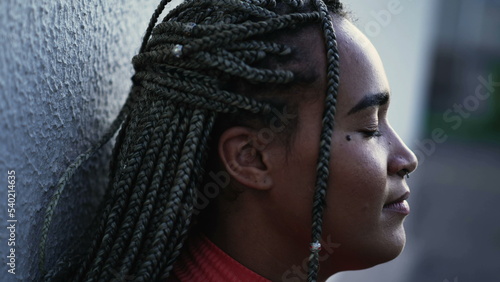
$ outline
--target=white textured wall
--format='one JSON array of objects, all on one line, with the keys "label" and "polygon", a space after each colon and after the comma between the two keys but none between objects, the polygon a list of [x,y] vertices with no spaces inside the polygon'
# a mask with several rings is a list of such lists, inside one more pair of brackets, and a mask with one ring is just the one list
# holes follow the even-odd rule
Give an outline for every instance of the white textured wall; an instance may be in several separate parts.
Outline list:
[{"label": "white textured wall", "polygon": [[[61,174],[75,157],[96,142],[113,119],[127,94],[132,73],[131,58],[137,51],[151,14],[159,1],[104,0],[86,1],[54,0],[32,1],[1,0],[0,5],[0,200],[0,281],[32,281],[36,279],[38,246],[42,217],[52,192],[49,188],[57,181]],[[78,173],[73,185],[68,186],[57,209],[51,232],[47,260],[50,265],[68,244],[68,234],[85,226],[91,220],[86,214],[93,209],[104,185],[108,158],[111,146],[108,145]],[[16,276],[7,273],[7,192],[7,170],[16,170]]]}]

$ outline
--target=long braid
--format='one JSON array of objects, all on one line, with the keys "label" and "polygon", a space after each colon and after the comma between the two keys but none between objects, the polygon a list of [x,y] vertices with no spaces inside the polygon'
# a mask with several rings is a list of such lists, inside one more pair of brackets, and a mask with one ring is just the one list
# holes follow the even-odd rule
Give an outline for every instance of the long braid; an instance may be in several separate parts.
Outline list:
[{"label": "long braid", "polygon": [[[183,194],[179,193],[180,209],[171,209],[167,208],[161,218],[173,218],[174,215],[179,214],[176,224],[172,225],[173,233],[169,235],[164,232],[158,232],[152,242],[159,242],[153,245],[151,254],[143,265],[138,266],[138,279],[141,280],[144,276],[146,281],[150,281],[148,275],[157,275],[165,269],[165,273],[170,272],[173,263],[179,254],[187,234],[188,229],[190,225],[193,211],[196,187],[200,185],[199,171],[203,166],[199,157],[207,149],[206,142],[210,133],[207,129],[212,125],[215,116],[208,113],[202,114],[196,110],[192,120],[190,122],[191,126],[190,134],[200,138],[188,138],[193,141],[185,145],[182,157],[180,161],[178,173],[175,178],[176,186]],[[174,202],[178,199],[173,198],[168,202]],[[202,116],[207,116],[207,120]],[[201,142],[205,142],[202,147]],[[167,219],[166,223],[171,223]],[[163,249],[167,247],[167,252]],[[184,196],[184,200],[180,197]]]},{"label": "long braid", "polygon": [[[318,164],[318,175],[313,206],[313,243],[321,238],[321,225],[325,194],[339,74],[335,37],[327,7],[334,13],[342,10],[338,1],[315,1],[315,11],[304,12],[305,3],[300,0],[287,0],[279,2],[272,0],[189,0],[170,11],[163,21],[157,24],[159,16],[170,1],[163,0],[153,14],[139,53],[133,60],[136,73],[133,78],[134,85],[127,102],[104,142],[122,125],[114,150],[110,183],[98,227],[87,254],[73,277],[74,281],[105,281],[127,277],[140,281],[154,281],[168,277],[181,251],[193,221],[197,192],[202,183],[208,156],[208,146],[217,115],[245,112],[267,116],[273,108],[272,103],[227,89],[226,85],[237,79],[249,84],[289,85],[298,79],[293,72],[283,69],[261,67],[260,63],[270,57],[288,57],[294,52],[289,46],[262,39],[275,32],[289,30],[308,23],[321,23],[325,36],[328,65],[328,85]],[[314,282],[319,266],[317,253],[312,252],[309,266],[309,280]],[[41,246],[44,251],[47,231],[57,200],[49,205]],[[72,172],[60,180],[57,196],[83,161],[79,159],[70,167]],[[291,12],[283,14],[275,9],[286,4]]]},{"label": "long braid", "polygon": [[322,1],[316,0],[315,2],[322,15],[322,28],[325,37],[327,54],[326,53],[327,65],[327,91],[325,101],[325,107],[323,116],[321,137],[320,142],[320,148],[317,166],[317,172],[315,190],[313,198],[312,225],[312,244],[311,253],[309,258],[308,281],[316,281],[317,273],[319,269],[319,250],[314,248],[314,244],[319,244],[321,239],[323,218],[328,180],[330,159],[331,143],[332,138],[339,82],[340,81],[339,66],[339,57],[335,33],[329,14],[327,7]]},{"label": "long braid", "polygon": [[[131,242],[124,257],[125,259],[123,264],[119,272],[125,274],[134,262],[132,258],[136,257],[144,240],[141,240],[146,234],[149,225],[157,226],[158,222],[151,222],[159,216],[151,216],[156,211],[160,210],[167,204],[166,199],[166,193],[162,193],[161,188],[165,179],[170,179],[175,168],[179,164],[176,162],[168,163],[167,161],[168,157],[173,153],[173,150],[178,150],[179,143],[175,142],[179,140],[178,136],[180,116],[184,115],[183,110],[174,113],[171,124],[168,125],[176,130],[169,130],[165,137],[163,147],[161,148],[158,160],[159,169],[153,177],[151,187],[151,191],[147,196],[140,214],[140,217],[136,224],[137,226],[134,231]],[[185,129],[181,127],[180,131],[184,133]]]},{"label": "long braid", "polygon": [[146,45],[151,35],[151,33],[155,26],[159,17],[162,13],[165,8],[165,6],[172,0],[161,0],[160,4],[159,4],[151,18],[142,43],[140,49],[139,53],[143,53],[146,49]]},{"label": "long braid", "polygon": [[171,120],[173,113],[172,108],[159,114],[158,125],[155,126],[151,139],[151,143],[148,147],[137,178],[138,179],[134,187],[137,191],[133,193],[130,197],[121,228],[117,232],[121,236],[116,239],[110,253],[112,254],[105,263],[109,265],[116,265],[119,259],[126,250],[126,246],[135,242],[131,240],[134,230],[138,230],[142,229],[138,225],[141,212],[147,214],[147,206],[145,212],[142,205],[147,205],[147,199],[149,194],[153,194],[153,201],[156,194],[155,186],[149,181],[153,182],[160,176],[160,180],[165,170],[161,169],[153,170],[157,164],[161,165],[162,152],[164,139],[165,132],[170,125],[168,121]]}]

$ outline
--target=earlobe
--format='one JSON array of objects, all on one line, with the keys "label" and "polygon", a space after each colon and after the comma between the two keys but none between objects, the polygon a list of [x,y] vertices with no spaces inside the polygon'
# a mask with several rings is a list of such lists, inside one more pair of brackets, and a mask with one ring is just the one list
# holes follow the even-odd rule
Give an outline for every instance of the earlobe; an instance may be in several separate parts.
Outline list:
[{"label": "earlobe", "polygon": [[255,130],[245,127],[232,127],[224,132],[219,139],[219,156],[222,163],[227,171],[235,181],[247,187],[260,190],[266,190],[272,188],[273,182],[268,168],[269,162],[265,146],[259,146]]}]

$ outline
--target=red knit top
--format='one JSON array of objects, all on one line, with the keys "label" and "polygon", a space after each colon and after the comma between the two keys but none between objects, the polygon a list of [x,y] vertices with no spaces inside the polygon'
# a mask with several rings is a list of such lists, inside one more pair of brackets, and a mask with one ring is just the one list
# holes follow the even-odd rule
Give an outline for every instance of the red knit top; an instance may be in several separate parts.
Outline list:
[{"label": "red knit top", "polygon": [[189,241],[185,249],[179,257],[174,266],[172,277],[168,281],[194,282],[201,281],[205,282],[220,281],[236,282],[237,281],[268,282],[270,281],[247,268],[235,260],[219,248],[205,236],[199,236]]}]

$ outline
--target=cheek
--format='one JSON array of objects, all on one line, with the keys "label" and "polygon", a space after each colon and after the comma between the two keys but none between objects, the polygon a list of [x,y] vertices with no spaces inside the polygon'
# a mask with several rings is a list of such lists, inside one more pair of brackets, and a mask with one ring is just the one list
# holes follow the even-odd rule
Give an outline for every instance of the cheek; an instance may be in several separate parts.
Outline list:
[{"label": "cheek", "polygon": [[348,142],[348,143],[337,140],[333,148],[332,154],[329,185],[329,190],[327,202],[329,212],[333,217],[333,224],[343,226],[338,226],[338,230],[342,230],[355,232],[359,232],[365,228],[368,229],[377,224],[381,211],[383,205],[387,197],[387,158],[384,149],[376,146],[375,140],[364,140]]},{"label": "cheek", "polygon": [[345,190],[345,192],[354,193],[356,197],[360,197],[364,198],[366,194],[370,195],[377,194],[377,189],[380,185],[384,186],[387,178],[387,155],[384,148],[378,145],[372,140],[361,140],[356,142],[348,142],[348,145],[344,140],[343,144],[337,141],[333,148],[331,159],[331,183],[340,185],[332,188],[335,190]]}]

